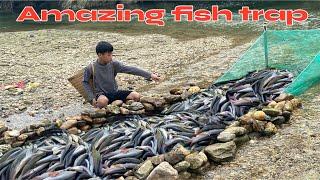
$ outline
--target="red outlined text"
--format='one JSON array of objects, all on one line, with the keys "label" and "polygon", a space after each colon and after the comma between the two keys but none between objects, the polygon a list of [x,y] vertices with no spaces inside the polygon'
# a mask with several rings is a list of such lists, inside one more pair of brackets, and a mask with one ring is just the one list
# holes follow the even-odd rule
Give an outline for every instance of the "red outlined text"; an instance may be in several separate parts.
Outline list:
[{"label": "red outlined text", "polygon": [[47,10],[45,9],[41,10],[40,17],[32,6],[26,6],[19,15],[16,21],[19,22],[23,22],[27,20],[31,20],[37,22],[48,22],[48,15],[54,16],[56,22],[62,22],[62,16],[68,16],[68,21],[72,22],[76,21],[83,22],[126,22],[131,22],[132,16],[136,16],[139,22],[145,22],[145,24],[150,25],[164,26],[166,24],[163,20],[165,13],[165,9],[150,9],[145,12],[139,9],[127,10],[123,10],[123,4],[117,4],[117,9],[104,9],[98,10],[92,9],[94,10],[83,9],[76,11],[76,12],[70,9],[66,9],[61,11],[57,9],[53,9]]},{"label": "red outlined text", "polygon": [[[55,22],[61,22],[63,16],[67,16],[67,20],[70,22],[80,21],[78,22],[130,22],[135,16],[138,22],[143,22],[148,25],[164,26],[165,24],[164,18],[166,11],[165,9],[150,9],[146,11],[139,9],[124,9],[124,4],[117,4],[116,9],[94,9],[90,10],[86,9],[81,9],[76,11],[69,9],[60,10],[56,9],[42,9],[39,15],[32,6],[26,6],[19,15],[16,21],[19,22],[23,22],[29,20],[37,22],[47,22],[50,15],[54,17]],[[270,9],[266,10],[262,9],[251,9],[247,6],[243,6],[238,12],[243,22],[264,20],[270,22],[278,22],[276,21],[284,22],[287,26],[291,26],[295,23],[306,21],[309,15],[307,11],[302,9],[288,10],[282,9],[278,10],[274,9]],[[174,21],[178,22],[185,21],[208,22],[210,21],[215,22],[222,19],[228,22],[232,22],[233,16],[233,12],[227,9],[221,9],[216,5],[211,6],[211,10],[203,9],[196,9],[191,5],[177,5],[171,12]]]}]

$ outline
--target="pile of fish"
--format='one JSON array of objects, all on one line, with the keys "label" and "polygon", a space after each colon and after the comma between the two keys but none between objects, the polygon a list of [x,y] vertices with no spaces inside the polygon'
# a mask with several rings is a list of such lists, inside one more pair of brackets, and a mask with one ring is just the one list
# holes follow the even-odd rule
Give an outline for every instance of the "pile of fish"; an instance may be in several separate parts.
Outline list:
[{"label": "pile of fish", "polygon": [[164,111],[165,114],[169,114],[175,112],[179,112],[186,111],[195,113],[206,114],[214,120],[218,119],[225,122],[232,121],[248,112],[249,109],[260,105],[264,105],[269,103],[283,92],[284,88],[288,86],[292,81],[293,76],[289,71],[271,70],[261,70],[263,71],[251,72],[241,79],[224,82],[211,85],[208,89],[192,96],[188,100],[176,103],[168,109]]},{"label": "pile of fish", "polygon": [[149,157],[169,152],[174,147],[178,144],[180,144],[187,148],[198,151],[209,145],[217,142],[217,137],[225,128],[239,117],[248,112],[250,108],[259,106],[269,102],[276,98],[291,81],[293,76],[288,71],[270,70],[265,70],[251,73],[241,79],[212,85],[206,90],[196,94],[184,101],[176,103],[164,111],[162,116],[146,116],[132,115],[123,120],[118,120],[108,124],[101,128],[92,129],[81,136],[72,135],[67,133],[60,133],[39,139],[22,148],[14,148],[2,156],[0,160],[0,175],[1,179],[87,179],[94,177],[109,179],[120,177],[138,167],[138,165]]}]

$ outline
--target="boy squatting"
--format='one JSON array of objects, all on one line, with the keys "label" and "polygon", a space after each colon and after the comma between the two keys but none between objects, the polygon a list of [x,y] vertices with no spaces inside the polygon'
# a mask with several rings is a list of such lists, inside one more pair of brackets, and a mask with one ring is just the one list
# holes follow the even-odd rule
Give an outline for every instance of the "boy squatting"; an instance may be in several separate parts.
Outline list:
[{"label": "boy squatting", "polygon": [[83,80],[82,82],[85,90],[88,96],[89,102],[95,107],[102,108],[116,100],[120,100],[124,101],[129,100],[140,101],[140,94],[134,91],[124,90],[118,90],[118,86],[115,78],[118,73],[124,73],[131,74],[139,76],[156,81],[160,81],[160,77],[157,74],[151,73],[136,67],[124,65],[124,64],[112,58],[113,47],[109,42],[102,41],[97,44],[96,48],[96,52],[98,56],[97,60],[93,63],[94,69],[94,74],[93,91],[88,81],[92,78],[92,69],[90,64],[85,68]]}]

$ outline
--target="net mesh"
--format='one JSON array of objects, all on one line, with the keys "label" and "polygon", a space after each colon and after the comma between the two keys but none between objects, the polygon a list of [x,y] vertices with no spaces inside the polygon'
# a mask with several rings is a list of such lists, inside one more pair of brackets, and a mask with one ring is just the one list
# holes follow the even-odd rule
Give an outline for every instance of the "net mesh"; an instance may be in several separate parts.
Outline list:
[{"label": "net mesh", "polygon": [[257,70],[265,69],[267,66],[265,55],[265,51],[267,51],[268,65],[269,68],[273,68],[287,70],[293,73],[295,77],[293,82],[285,91],[298,96],[320,81],[320,55],[316,55],[320,52],[320,30],[268,30],[263,33],[256,41],[236,62],[224,75],[219,78],[216,82],[220,82],[232,80],[240,78],[250,72]]}]

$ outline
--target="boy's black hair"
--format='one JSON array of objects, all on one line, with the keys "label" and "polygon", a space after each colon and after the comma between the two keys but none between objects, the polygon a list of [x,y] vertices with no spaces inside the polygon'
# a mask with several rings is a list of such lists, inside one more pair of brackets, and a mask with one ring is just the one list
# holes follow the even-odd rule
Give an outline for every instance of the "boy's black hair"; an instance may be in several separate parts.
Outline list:
[{"label": "boy's black hair", "polygon": [[113,46],[109,43],[105,41],[101,41],[97,44],[96,48],[96,52],[97,54],[102,53],[102,54],[106,52],[112,52],[113,50]]}]

